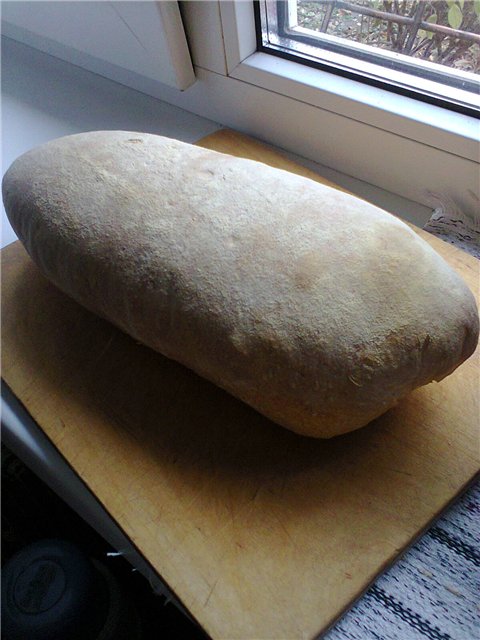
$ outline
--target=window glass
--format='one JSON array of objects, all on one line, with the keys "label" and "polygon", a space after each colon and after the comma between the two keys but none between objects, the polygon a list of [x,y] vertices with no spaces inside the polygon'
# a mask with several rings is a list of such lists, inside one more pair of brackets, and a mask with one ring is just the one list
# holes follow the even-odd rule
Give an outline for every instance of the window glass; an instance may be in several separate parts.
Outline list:
[{"label": "window glass", "polygon": [[257,6],[257,25],[260,48],[347,75],[389,88],[461,110],[476,112],[480,107],[480,0],[332,0],[261,0]]}]

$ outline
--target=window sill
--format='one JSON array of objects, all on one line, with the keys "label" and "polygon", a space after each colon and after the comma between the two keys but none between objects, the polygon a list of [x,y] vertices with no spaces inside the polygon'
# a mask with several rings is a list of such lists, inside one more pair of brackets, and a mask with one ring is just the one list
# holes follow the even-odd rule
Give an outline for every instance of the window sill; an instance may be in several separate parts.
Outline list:
[{"label": "window sill", "polygon": [[477,119],[371,86],[265,53],[254,53],[238,64],[229,75],[236,79],[371,126],[433,147],[475,162],[479,161],[479,138],[480,126]]}]

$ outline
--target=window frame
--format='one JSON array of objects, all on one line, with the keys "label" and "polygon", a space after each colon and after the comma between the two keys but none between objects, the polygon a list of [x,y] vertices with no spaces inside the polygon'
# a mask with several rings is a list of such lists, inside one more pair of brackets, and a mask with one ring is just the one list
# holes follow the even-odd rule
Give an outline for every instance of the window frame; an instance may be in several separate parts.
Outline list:
[{"label": "window frame", "polygon": [[[439,106],[421,102],[410,97],[389,92],[382,87],[368,87],[362,82],[291,60],[258,50],[255,10],[256,0],[214,0],[198,3],[194,2],[181,2],[182,14],[186,20],[187,34],[194,64],[198,68],[217,73],[318,108],[323,109],[351,119],[469,159],[480,162],[480,125],[477,119],[469,114],[456,113]],[[192,40],[185,8],[196,9],[190,19],[196,26],[199,16],[209,4],[211,8],[218,7],[218,21],[213,20],[215,11],[210,12],[200,30],[200,37]],[[209,51],[213,44],[215,48],[212,56]],[[224,52],[223,59],[219,61],[220,51]]]},{"label": "window frame", "polygon": [[[427,63],[384,51],[376,53],[367,47],[322,34],[317,36],[306,29],[288,27],[288,8],[283,0],[278,0],[269,3],[272,7],[279,40],[285,40],[284,44],[269,43],[261,24],[268,22],[265,5],[268,0],[255,0],[254,8],[257,44],[257,50],[339,75],[396,93],[480,119],[480,99],[475,97],[475,93],[480,93],[480,81],[476,82],[466,77],[462,79],[441,69],[440,65],[431,66]],[[448,84],[441,81],[446,76],[453,76]],[[465,84],[471,88],[462,91],[461,84]],[[307,51],[309,47],[321,54]],[[408,66],[410,71],[404,70]]]}]

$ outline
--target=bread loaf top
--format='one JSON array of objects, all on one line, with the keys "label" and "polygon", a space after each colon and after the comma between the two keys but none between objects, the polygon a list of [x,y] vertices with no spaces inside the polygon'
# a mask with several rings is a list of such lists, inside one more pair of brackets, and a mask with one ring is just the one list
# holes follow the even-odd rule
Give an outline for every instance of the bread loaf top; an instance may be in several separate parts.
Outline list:
[{"label": "bread loaf top", "polygon": [[457,273],[425,242],[399,219],[364,201],[302,177],[249,160],[240,159],[154,135],[131,132],[107,131],[80,134],[55,140],[21,156],[7,172],[3,184],[5,208],[14,229],[37,265],[60,289],[146,345],[182,363],[237,396],[283,426],[308,436],[329,437],[363,426],[395,404],[397,400],[416,387],[447,376],[474,351],[478,338],[478,314],[473,296]]}]

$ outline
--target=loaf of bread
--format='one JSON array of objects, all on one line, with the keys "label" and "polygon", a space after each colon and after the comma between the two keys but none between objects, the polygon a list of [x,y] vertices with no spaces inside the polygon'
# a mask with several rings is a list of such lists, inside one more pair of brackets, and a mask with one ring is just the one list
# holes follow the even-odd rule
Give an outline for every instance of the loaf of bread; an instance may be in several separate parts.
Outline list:
[{"label": "loaf of bread", "polygon": [[63,137],[28,152],[15,161],[3,180],[4,203],[13,228],[42,272],[65,293],[149,347],[189,367],[284,427],[312,437],[330,437],[364,426],[415,388],[445,377],[474,352],[478,337],[478,314],[474,297],[462,280],[432,248],[396,217],[348,194],[258,162],[233,157],[154,135],[119,131],[101,131]]}]

